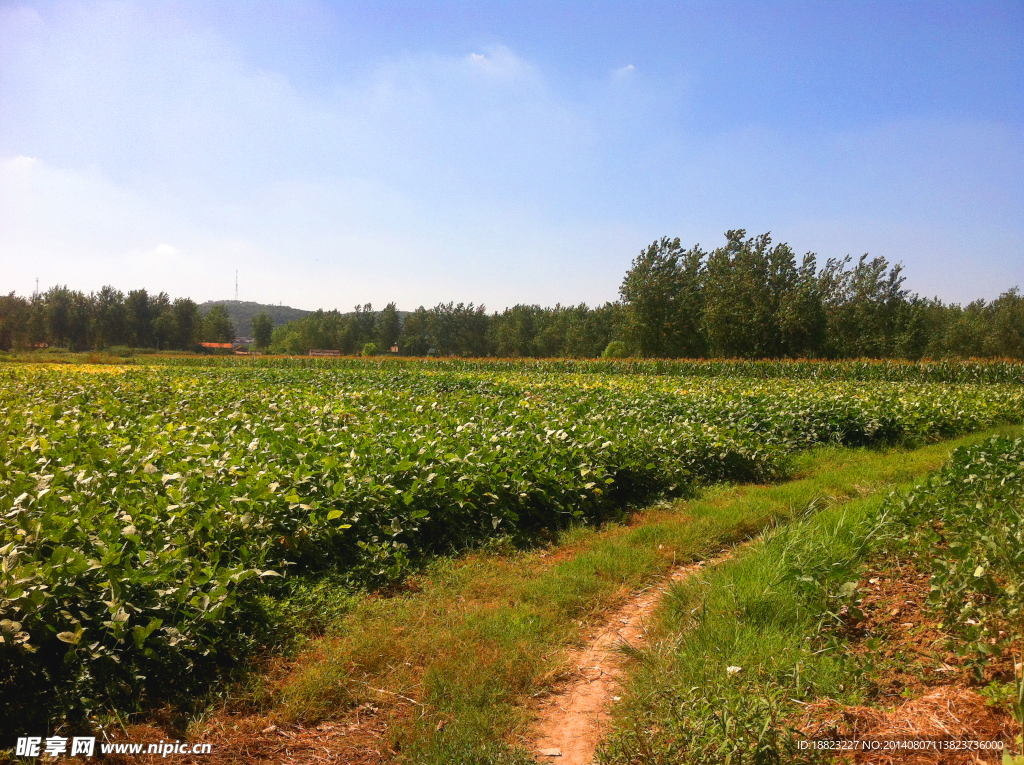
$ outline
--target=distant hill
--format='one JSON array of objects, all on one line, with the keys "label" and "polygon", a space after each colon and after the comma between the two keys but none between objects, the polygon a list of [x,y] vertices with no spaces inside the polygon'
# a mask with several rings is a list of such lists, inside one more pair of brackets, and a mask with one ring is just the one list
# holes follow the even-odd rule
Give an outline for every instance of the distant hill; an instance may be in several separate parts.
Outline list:
[{"label": "distant hill", "polygon": [[234,324],[236,335],[243,336],[251,336],[251,318],[265,311],[274,321],[275,326],[280,325],[307,315],[313,312],[286,306],[262,304],[254,302],[229,300],[206,301],[199,306],[204,313],[211,307],[218,304],[224,305]]}]

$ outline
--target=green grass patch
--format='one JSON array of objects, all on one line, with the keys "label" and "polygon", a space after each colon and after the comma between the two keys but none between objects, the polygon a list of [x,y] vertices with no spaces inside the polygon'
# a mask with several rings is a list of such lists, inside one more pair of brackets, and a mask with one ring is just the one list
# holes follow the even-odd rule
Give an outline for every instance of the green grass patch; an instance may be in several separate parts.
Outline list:
[{"label": "green grass patch", "polygon": [[[960,597],[955,616],[964,621],[971,612],[965,578],[978,594],[988,586],[973,564],[987,554],[991,570],[1005,572],[1013,564],[1017,574],[1002,578],[1005,596],[995,609],[1017,608],[1016,584],[1024,573],[1013,545],[1004,545],[995,553],[990,538],[1020,532],[1020,502],[1013,523],[1006,518],[1006,502],[982,501],[1009,493],[1007,475],[1020,475],[1020,441],[1015,451],[989,445],[1014,443],[1007,438],[985,441],[991,432],[911,452],[878,454],[844,467],[837,452],[805,458],[807,479],[775,488],[777,498],[787,494],[797,512],[792,521],[774,528],[741,556],[671,589],[663,607],[661,633],[650,649],[639,651],[623,704],[616,708],[617,726],[598,754],[603,765],[733,762],[802,762],[815,756],[796,747],[798,736],[790,726],[801,702],[826,697],[850,704],[866,702],[876,668],[872,655],[853,656],[835,629],[842,607],[855,607],[857,581],[867,556],[892,548],[895,540],[911,546],[928,532],[907,532],[925,519],[948,515],[957,528],[950,538],[966,538],[962,553],[953,553],[955,575],[935,594],[938,602]],[[939,467],[953,448],[959,446],[951,464],[911,492],[887,496],[894,485],[907,491],[910,482]],[[992,478],[987,488],[971,487],[968,475],[986,475]],[[949,571],[950,555],[937,555],[936,571]],[[969,494],[972,523],[954,509],[963,508]],[[998,430],[1003,436],[1019,434],[1019,427]],[[993,453],[1018,455],[1000,461]],[[951,492],[961,498],[959,504],[948,501]]]}]

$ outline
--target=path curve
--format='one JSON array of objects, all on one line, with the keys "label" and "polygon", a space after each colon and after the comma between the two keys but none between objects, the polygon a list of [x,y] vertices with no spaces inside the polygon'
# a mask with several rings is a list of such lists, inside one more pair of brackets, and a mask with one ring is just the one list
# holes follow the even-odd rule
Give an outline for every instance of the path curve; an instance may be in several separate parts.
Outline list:
[{"label": "path curve", "polygon": [[716,557],[690,564],[673,567],[655,584],[637,593],[618,609],[611,613],[585,648],[570,652],[569,665],[574,668],[572,677],[554,688],[552,693],[541,700],[536,708],[537,718],[530,732],[530,745],[538,761],[563,765],[591,765],[610,718],[610,708],[616,699],[623,667],[620,646],[624,643],[639,649],[645,645],[649,625],[653,613],[671,584],[685,579],[705,568],[729,559],[735,548],[728,548]]}]

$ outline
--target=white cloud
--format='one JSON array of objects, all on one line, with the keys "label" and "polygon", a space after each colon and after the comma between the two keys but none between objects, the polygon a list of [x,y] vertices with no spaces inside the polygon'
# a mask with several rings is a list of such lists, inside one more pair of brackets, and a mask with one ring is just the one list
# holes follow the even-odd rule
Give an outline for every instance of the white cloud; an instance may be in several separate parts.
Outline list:
[{"label": "white cloud", "polygon": [[173,262],[179,254],[178,248],[165,243],[161,243],[151,250],[146,255],[150,261],[162,264]]},{"label": "white cloud", "polygon": [[464,59],[475,71],[480,71],[492,76],[508,79],[521,78],[531,78],[539,83],[542,79],[536,69],[517,56],[508,48],[504,46],[496,46],[488,50],[487,54],[472,53]]}]

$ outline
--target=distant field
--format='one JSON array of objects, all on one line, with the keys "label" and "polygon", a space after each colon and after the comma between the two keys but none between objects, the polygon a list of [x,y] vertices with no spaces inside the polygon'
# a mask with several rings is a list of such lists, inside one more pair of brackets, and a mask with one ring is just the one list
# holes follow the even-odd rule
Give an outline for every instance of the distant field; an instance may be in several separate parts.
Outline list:
[{"label": "distant field", "polygon": [[[32,709],[87,710],[102,704],[134,703],[141,691],[226,661],[262,623],[257,597],[274,591],[292,572],[336,571],[360,587],[395,580],[424,557],[466,548],[498,534],[527,538],[578,520],[596,522],[659,496],[684,494],[695,484],[722,481],[764,481],[785,475],[791,455],[813,445],[924,442],[1024,419],[1024,365],[1012,363],[530,362],[169,358],[157,365],[108,368],[0,365],[0,552],[4,557],[0,586],[0,687],[6,700],[31,687]],[[1,717],[13,720],[30,710],[9,707]]]}]

